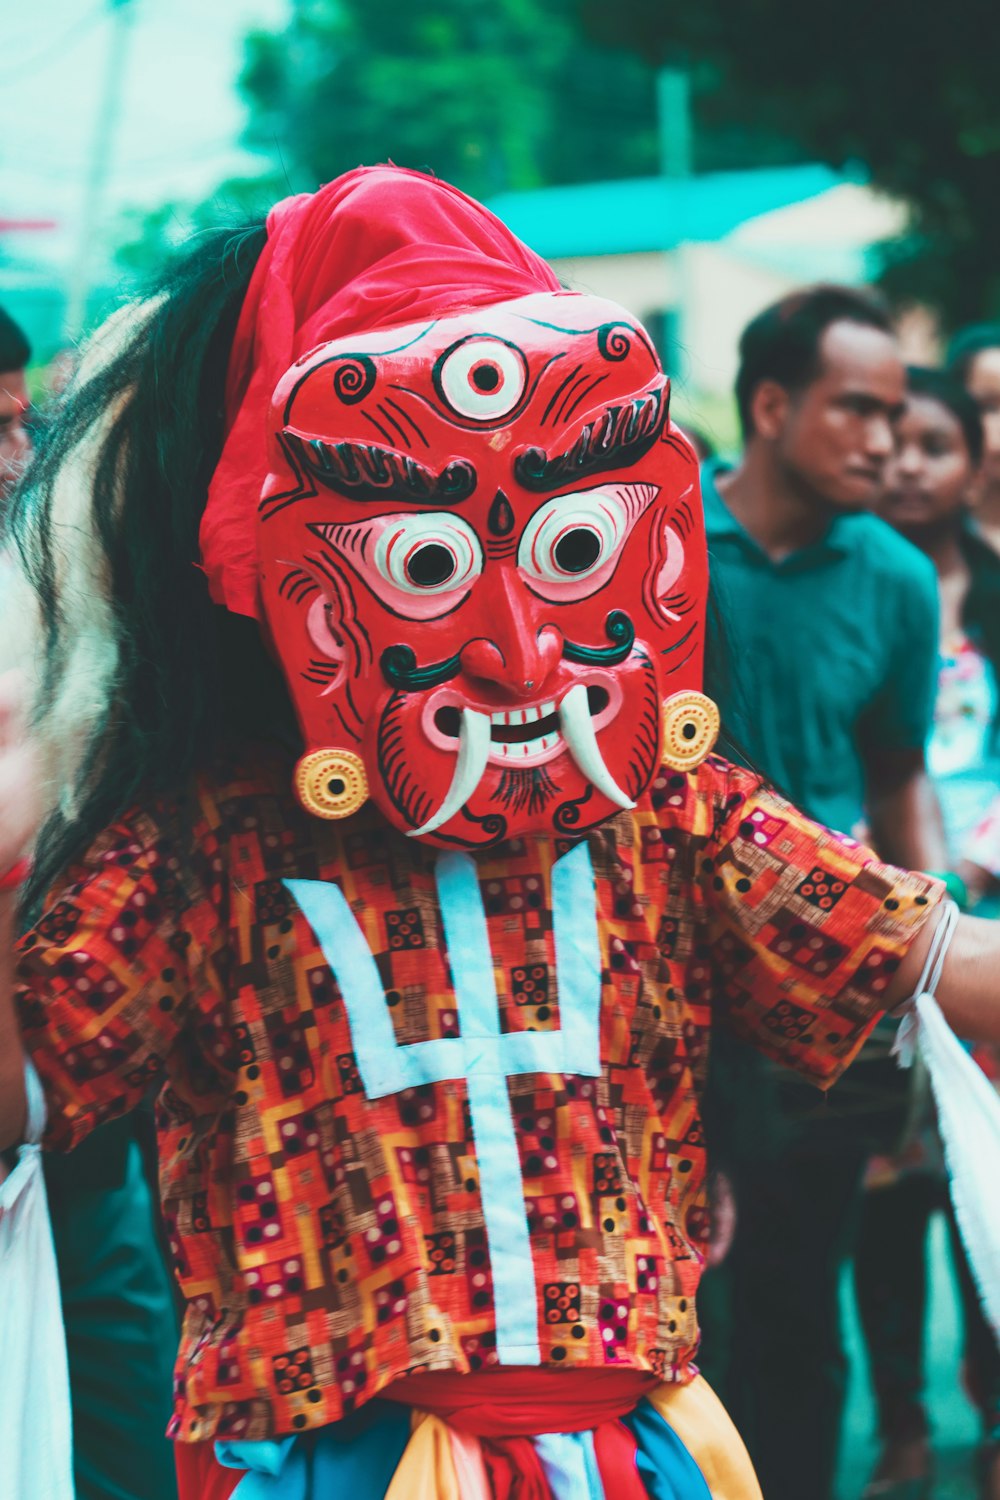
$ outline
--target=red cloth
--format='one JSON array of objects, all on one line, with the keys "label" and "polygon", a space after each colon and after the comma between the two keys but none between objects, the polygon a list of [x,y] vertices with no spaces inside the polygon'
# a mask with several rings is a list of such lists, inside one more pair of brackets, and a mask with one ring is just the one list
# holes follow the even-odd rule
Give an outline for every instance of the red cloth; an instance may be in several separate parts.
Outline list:
[{"label": "red cloth", "polygon": [[552,1492],[538,1454],[529,1438],[519,1437],[501,1441],[483,1440],[483,1458],[490,1484],[493,1500],[553,1500]]},{"label": "red cloth", "polygon": [[213,1439],[198,1443],[175,1443],[174,1448],[178,1487],[178,1500],[228,1500],[239,1483],[245,1476],[245,1471],[225,1468],[219,1464],[215,1456],[215,1445]]},{"label": "red cloth", "polygon": [[573,1432],[591,1429],[631,1412],[643,1396],[658,1385],[657,1377],[642,1371],[588,1368],[565,1371],[512,1368],[469,1374],[436,1372],[407,1376],[380,1393],[382,1397],[435,1414],[457,1430],[482,1438],[506,1438],[552,1432]]},{"label": "red cloth", "polygon": [[255,540],[256,509],[268,465],[269,404],[279,379],[297,359],[329,340],[559,288],[554,272],[487,210],[450,185],[416,172],[382,166],[354,170],[312,194],[287,198],[273,208],[267,220],[268,236],[245,297],[230,357],[226,395],[227,438],[211,484],[201,527],[201,556],[213,598],[235,612],[259,618]]},{"label": "red cloth", "polygon": [[602,1423],[594,1432],[594,1449],[599,1471],[607,1495],[614,1496],[614,1500],[650,1500],[649,1492],[638,1471],[636,1460],[637,1444],[632,1432],[620,1421]]},{"label": "red cloth", "polygon": [[[480,1437],[493,1500],[552,1500],[551,1488],[529,1434],[594,1430],[595,1454],[605,1489],[619,1500],[648,1500],[648,1493],[635,1467],[636,1443],[630,1431],[616,1418],[632,1410],[644,1394],[657,1384],[656,1378],[637,1371],[574,1370],[568,1383],[564,1371],[512,1369],[468,1375],[445,1372],[411,1376],[381,1394],[385,1397],[434,1413],[456,1429]],[[244,1472],[222,1468],[215,1457],[213,1440],[200,1443],[175,1445],[179,1500],[229,1500]]]}]

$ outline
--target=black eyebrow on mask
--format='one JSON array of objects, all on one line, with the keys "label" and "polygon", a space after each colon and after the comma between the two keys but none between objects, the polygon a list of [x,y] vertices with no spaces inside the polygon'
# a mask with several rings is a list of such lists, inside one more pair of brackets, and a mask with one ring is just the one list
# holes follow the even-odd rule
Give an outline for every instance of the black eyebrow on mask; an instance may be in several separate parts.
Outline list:
[{"label": "black eyebrow on mask", "polygon": [[466,500],[473,492],[477,483],[477,473],[472,463],[463,459],[454,461],[438,472],[413,458],[381,445],[351,441],[333,442],[306,436],[286,426],[282,435],[290,457],[322,485],[352,500],[384,502],[388,500],[425,504],[429,502],[456,504]]},{"label": "black eyebrow on mask", "polygon": [[647,453],[660,438],[669,414],[669,385],[665,385],[627,402],[606,406],[586,423],[571,447],[553,456],[543,447],[533,446],[521,450],[514,458],[514,477],[528,491],[536,493],[551,491],[583,477],[632,464]]}]

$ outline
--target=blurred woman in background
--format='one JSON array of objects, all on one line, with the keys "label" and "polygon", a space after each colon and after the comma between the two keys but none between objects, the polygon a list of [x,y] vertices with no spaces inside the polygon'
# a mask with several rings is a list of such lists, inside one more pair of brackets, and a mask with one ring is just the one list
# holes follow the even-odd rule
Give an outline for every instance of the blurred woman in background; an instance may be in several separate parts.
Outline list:
[{"label": "blurred woman in background", "polygon": [[[1000,750],[995,621],[985,608],[986,592],[982,586],[984,544],[971,525],[983,458],[983,426],[976,402],[951,374],[913,367],[908,373],[908,396],[882,511],[885,518],[931,558],[937,568],[941,614],[939,675],[934,727],[927,758],[941,803],[958,897],[981,916],[1000,911]],[[908,1133],[897,1157],[872,1160],[855,1262],[856,1289],[878,1408],[882,1452],[864,1500],[920,1500],[931,1493],[931,1458],[928,1422],[923,1402],[923,1331],[926,1307],[926,1243],[929,1218],[936,1209],[948,1210],[965,1324],[965,1381],[983,1421],[982,1494],[985,1500],[1000,1500],[1000,1352],[983,1314],[954,1225],[928,1089],[918,1082]],[[994,1056],[988,1050],[978,1060],[995,1075]]]},{"label": "blurred woman in background", "polygon": [[941,615],[941,661],[933,735],[927,753],[942,807],[953,865],[966,883],[968,904],[987,916],[984,901],[999,909],[1000,844],[989,845],[981,828],[1000,792],[1000,737],[997,732],[998,684],[999,673],[997,623],[982,590],[983,545],[971,521],[978,494],[983,448],[983,426],[975,401],[948,373],[913,367],[908,373],[908,403],[897,433],[898,449],[889,478],[883,512],[885,519],[929,556],[937,569]]}]

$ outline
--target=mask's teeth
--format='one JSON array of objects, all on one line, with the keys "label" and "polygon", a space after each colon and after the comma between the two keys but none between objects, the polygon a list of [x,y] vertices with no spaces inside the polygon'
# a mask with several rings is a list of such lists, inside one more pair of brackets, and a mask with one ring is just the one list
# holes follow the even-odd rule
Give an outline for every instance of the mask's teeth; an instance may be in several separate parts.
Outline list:
[{"label": "mask's teeth", "polygon": [[621,808],[632,809],[636,805],[618,785],[605,764],[598,745],[588,702],[587,689],[584,684],[577,684],[564,697],[559,708],[559,714],[563,738],[577,767],[596,789]]},{"label": "mask's teeth", "polygon": [[462,808],[478,787],[489,757],[491,740],[491,725],[489,716],[466,707],[461,710],[461,720],[456,767],[450,788],[439,810],[421,827],[408,832],[408,837],[420,837],[436,831]]}]

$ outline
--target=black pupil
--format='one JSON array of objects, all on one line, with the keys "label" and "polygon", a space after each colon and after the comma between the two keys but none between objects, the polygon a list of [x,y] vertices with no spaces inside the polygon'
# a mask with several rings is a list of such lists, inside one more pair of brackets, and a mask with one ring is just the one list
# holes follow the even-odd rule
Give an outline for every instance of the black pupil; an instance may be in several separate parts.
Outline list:
[{"label": "black pupil", "polygon": [[692,740],[697,735],[697,727],[693,722],[689,721],[683,725],[682,732],[683,737],[688,740]]},{"label": "black pupil", "polygon": [[331,796],[338,797],[342,795],[346,789],[344,781],[339,778],[332,778],[328,784],[328,789]]},{"label": "black pupil", "polygon": [[455,560],[451,551],[444,545],[437,543],[429,543],[414,552],[407,564],[407,572],[410,579],[415,585],[426,587],[439,585],[446,582],[455,573]]},{"label": "black pupil", "polygon": [[554,555],[557,566],[564,572],[576,574],[586,571],[597,561],[601,550],[601,542],[597,533],[588,528],[573,528],[560,537],[554,548]]},{"label": "black pupil", "polygon": [[434,721],[436,726],[442,734],[455,738],[459,737],[461,725],[461,716],[456,706],[445,706],[436,711]]},{"label": "black pupil", "polygon": [[480,392],[491,392],[497,388],[500,382],[500,374],[496,367],[489,365],[480,365],[472,370],[472,382]]}]

